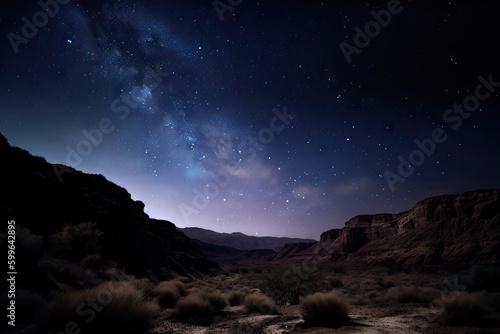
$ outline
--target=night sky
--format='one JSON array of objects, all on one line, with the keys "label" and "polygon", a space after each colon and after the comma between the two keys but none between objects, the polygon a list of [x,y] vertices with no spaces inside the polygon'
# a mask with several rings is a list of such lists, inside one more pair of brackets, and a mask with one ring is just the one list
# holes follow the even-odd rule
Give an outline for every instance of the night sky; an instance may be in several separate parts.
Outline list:
[{"label": "night sky", "polygon": [[342,226],[350,218],[358,214],[405,211],[425,197],[488,188],[499,188],[500,54],[500,21],[493,5],[471,5],[464,1],[424,5],[411,1],[356,2],[350,1],[272,1],[232,0],[212,1],[108,1],[48,0],[45,14],[37,1],[12,1],[1,4],[0,130],[12,144],[44,157],[50,162],[66,164],[85,172],[101,174],[130,191],[133,198],[144,202],[149,216],[169,220],[180,227],[195,226],[226,232],[240,231],[246,234],[316,238],[325,230]]}]

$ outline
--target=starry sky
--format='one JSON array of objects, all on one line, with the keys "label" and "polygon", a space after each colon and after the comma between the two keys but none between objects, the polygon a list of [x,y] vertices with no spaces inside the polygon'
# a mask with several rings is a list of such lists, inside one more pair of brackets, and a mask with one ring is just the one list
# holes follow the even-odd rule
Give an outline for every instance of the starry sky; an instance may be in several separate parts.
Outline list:
[{"label": "starry sky", "polygon": [[318,239],[322,231],[342,226],[350,218],[358,214],[405,211],[425,197],[500,186],[498,136],[500,116],[500,51],[496,49],[500,36],[499,12],[487,4],[469,4],[462,0],[421,5],[414,1],[259,1],[249,0],[105,1],[53,0],[37,1],[2,1],[0,13],[1,42],[0,47],[0,130],[13,145],[21,147],[52,162],[66,164],[85,172],[102,174],[128,190],[134,199],[142,200],[150,217],[169,220],[180,227],[195,226],[222,232],[238,231],[251,235],[289,236]]}]

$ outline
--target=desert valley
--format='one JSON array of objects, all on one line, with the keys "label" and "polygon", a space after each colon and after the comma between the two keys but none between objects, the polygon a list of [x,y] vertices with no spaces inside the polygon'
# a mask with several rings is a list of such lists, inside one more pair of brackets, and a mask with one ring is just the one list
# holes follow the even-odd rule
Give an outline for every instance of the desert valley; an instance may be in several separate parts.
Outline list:
[{"label": "desert valley", "polygon": [[219,233],[199,228],[178,228],[170,222],[150,218],[144,212],[144,203],[132,200],[126,190],[106,180],[105,176],[86,174],[64,165],[54,165],[19,148],[11,146],[2,135],[0,142],[2,189],[0,209],[6,235],[15,235],[15,285],[4,280],[2,284],[3,310],[9,307],[9,291],[15,295],[15,311],[10,314],[15,326],[3,323],[2,333],[15,333],[303,333],[500,333],[500,190],[476,190],[457,195],[445,195],[424,199],[405,212],[355,216],[343,228],[324,231],[318,240],[247,236],[241,233]]}]

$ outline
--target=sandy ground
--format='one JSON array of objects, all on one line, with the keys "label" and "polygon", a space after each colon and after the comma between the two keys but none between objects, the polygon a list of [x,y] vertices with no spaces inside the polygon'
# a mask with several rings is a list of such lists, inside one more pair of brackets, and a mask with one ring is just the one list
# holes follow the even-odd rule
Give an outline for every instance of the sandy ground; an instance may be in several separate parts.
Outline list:
[{"label": "sandy ground", "polygon": [[161,321],[155,329],[148,332],[149,333],[217,334],[230,333],[267,334],[306,333],[357,333],[361,334],[398,333],[423,333],[427,334],[438,333],[456,333],[487,334],[500,333],[500,327],[481,328],[469,327],[447,327],[428,320],[433,318],[433,310],[423,306],[414,304],[408,304],[396,305],[387,304],[383,305],[352,306],[350,310],[351,324],[338,329],[324,328],[302,328],[302,321],[298,306],[279,306],[280,315],[245,314],[241,307],[232,307],[226,308],[226,316],[217,317],[212,325],[204,327],[200,326],[195,326],[168,320],[170,310],[162,311]]}]

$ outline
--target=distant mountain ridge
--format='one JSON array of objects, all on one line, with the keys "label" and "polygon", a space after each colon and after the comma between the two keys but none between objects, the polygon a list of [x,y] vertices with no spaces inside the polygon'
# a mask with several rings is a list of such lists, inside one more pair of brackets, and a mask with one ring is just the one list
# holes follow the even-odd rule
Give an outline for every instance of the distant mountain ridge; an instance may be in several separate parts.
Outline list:
[{"label": "distant mountain ridge", "polygon": [[279,237],[259,236],[249,236],[239,232],[229,233],[221,233],[206,229],[194,227],[190,227],[186,228],[177,228],[191,239],[196,239],[210,244],[229,247],[241,250],[249,250],[268,249],[278,251],[283,248],[286,244],[299,243],[306,243],[317,242],[317,240],[296,238]]}]

